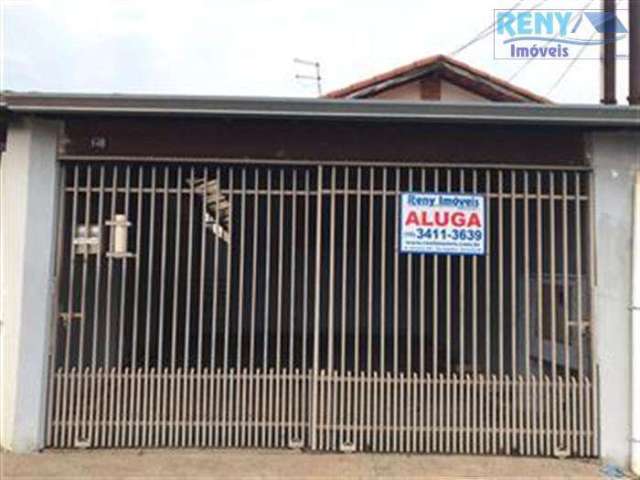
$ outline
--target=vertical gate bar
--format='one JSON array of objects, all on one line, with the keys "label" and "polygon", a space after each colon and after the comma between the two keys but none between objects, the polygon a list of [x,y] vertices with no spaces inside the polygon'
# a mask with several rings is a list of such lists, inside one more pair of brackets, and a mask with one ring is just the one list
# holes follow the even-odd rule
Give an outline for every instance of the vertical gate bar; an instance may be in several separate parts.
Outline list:
[{"label": "vertical gate bar", "polygon": [[223,370],[224,380],[222,390],[222,423],[221,427],[223,436],[223,445],[229,446],[229,440],[226,421],[229,410],[227,409],[228,391],[230,382],[229,365],[229,344],[231,313],[231,285],[233,258],[233,223],[234,177],[234,167],[230,166],[228,172],[228,179],[227,192],[229,205],[228,210],[228,236],[229,240],[225,249],[226,259],[225,304],[224,324],[223,343]]},{"label": "vertical gate bar", "polygon": [[[134,288],[133,318],[131,346],[131,372],[137,372],[138,366],[137,356],[138,354],[138,332],[140,285],[140,267],[142,251],[141,245],[142,239],[142,216],[144,167],[138,166],[137,210],[136,219],[136,242]],[[136,394],[136,422],[134,426],[134,438],[129,440],[137,445],[139,441],[140,421],[139,413],[140,405],[140,385],[137,385]],[[140,378],[137,374],[136,381]],[[145,336],[148,336],[148,332],[145,332]]]},{"label": "vertical gate bar", "polygon": [[516,353],[517,345],[517,288],[518,284],[517,279],[517,254],[516,231],[517,220],[516,213],[517,206],[516,202],[517,188],[517,179],[515,170],[511,170],[511,174],[510,205],[511,203],[510,222],[510,235],[511,245],[510,258],[511,276],[510,280],[511,308],[511,383],[510,387],[511,395],[511,414],[508,418],[508,427],[512,431],[508,438],[509,445],[508,452],[509,454],[511,445],[515,446],[518,441],[516,434],[517,412],[517,382],[518,370]]},{"label": "vertical gate bar", "polygon": [[371,446],[372,438],[372,385],[373,361],[373,278],[374,274],[373,267],[373,249],[374,245],[373,240],[374,208],[375,197],[374,193],[375,185],[375,171],[372,166],[369,171],[369,189],[368,232],[367,261],[368,265],[367,272],[367,352],[367,395],[366,414],[367,420],[366,441],[367,445]]},{"label": "vertical gate bar", "polygon": [[[475,447],[475,425],[472,426],[471,419],[471,414],[472,404],[475,408],[475,400],[472,399],[471,391],[472,385],[472,379],[471,375],[467,374],[464,380],[465,404],[464,402],[466,416],[464,425],[466,438],[465,453],[470,454]],[[474,385],[475,387],[475,378],[473,378]]]},{"label": "vertical gate bar", "polygon": [[[379,444],[381,447],[382,443],[379,439],[380,435],[380,422],[378,421],[379,417],[379,406],[382,402],[382,397],[380,389],[380,383],[378,380],[378,372],[374,370],[372,379],[371,380],[373,384],[372,413],[373,418],[370,427],[372,431],[372,435],[373,451],[375,452],[379,451]],[[380,401],[378,401],[379,395],[380,397]],[[382,380],[382,375],[379,376]]]},{"label": "vertical gate bar", "polygon": [[120,443],[122,447],[130,446],[128,440],[131,434],[131,415],[133,404],[132,399],[133,387],[131,380],[133,377],[130,367],[124,367],[124,371],[121,375],[122,379],[122,384],[121,413],[118,418],[118,420],[121,424],[122,430]]},{"label": "vertical gate bar", "polygon": [[475,380],[478,390],[477,394],[478,410],[478,421],[476,425],[478,441],[477,452],[481,454],[488,453],[485,449],[485,441],[488,436],[489,424],[488,413],[485,413],[485,402],[488,402],[488,394],[484,375],[480,372]]},{"label": "vertical gate bar", "polygon": [[188,435],[186,444],[190,447],[194,447],[194,436],[198,434],[199,428],[199,419],[198,412],[199,406],[196,408],[196,401],[199,405],[200,400],[199,397],[194,398],[195,393],[194,390],[196,387],[195,383],[200,376],[196,376],[196,369],[192,367],[189,373],[189,383],[188,406],[188,414],[187,418],[188,424]]},{"label": "vertical gate bar", "polygon": [[577,454],[579,450],[578,445],[579,441],[578,422],[577,416],[578,416],[577,404],[578,402],[578,388],[576,379],[573,375],[571,378],[571,401],[572,419],[571,423],[572,439],[572,453]]},{"label": "vertical gate bar", "polygon": [[258,224],[259,213],[260,169],[257,166],[254,171],[253,214],[252,249],[252,267],[251,290],[251,314],[249,360],[249,373],[254,376],[255,366],[254,362],[255,358],[255,344],[257,296],[258,245],[259,237],[259,222]]},{"label": "vertical gate bar", "polygon": [[583,308],[582,301],[583,297],[582,282],[582,224],[581,188],[580,173],[574,173],[575,232],[575,264],[577,308],[576,317],[578,331],[577,333],[578,363],[577,367],[578,375],[578,394],[579,422],[578,429],[580,433],[580,439],[579,452],[580,456],[585,456],[585,422],[584,393],[584,372],[583,327]]},{"label": "vertical gate bar", "polygon": [[215,431],[214,444],[215,447],[224,446],[224,435],[221,441],[221,436],[222,424],[220,411],[221,403],[220,398],[222,387],[223,378],[223,374],[222,369],[219,367],[215,369],[215,384],[214,388],[215,392],[215,396],[214,405],[215,405],[214,422]]},{"label": "vertical gate bar", "polygon": [[[264,281],[265,287],[264,295],[265,299],[264,316],[263,341],[263,373],[266,382],[269,369],[269,362],[268,358],[270,310],[270,282],[271,260],[271,208],[272,170],[270,167],[267,171],[266,213],[266,221],[265,270],[265,277]],[[266,420],[267,418],[267,384],[263,382],[262,395],[262,416],[263,420],[262,439],[262,446],[266,446],[268,428]]]},{"label": "vertical gate bar", "polygon": [[[342,215],[343,219],[342,234],[342,270],[341,299],[341,310],[340,314],[341,320],[340,339],[341,343],[340,350],[340,400],[339,411],[335,413],[339,416],[339,421],[341,426],[339,434],[339,446],[345,442],[345,393],[344,382],[346,374],[347,338],[346,332],[347,324],[347,273],[348,265],[347,260],[348,238],[349,190],[350,170],[348,166],[344,167],[343,182],[343,210]],[[337,410],[338,405],[334,405],[334,411]]]},{"label": "vertical gate bar", "polygon": [[322,234],[323,167],[318,165],[317,174],[317,190],[316,215],[315,268],[315,281],[314,296],[315,304],[314,308],[313,343],[313,358],[312,367],[313,371],[311,395],[310,443],[312,450],[318,450],[318,434],[317,430],[318,426],[318,381],[320,354],[319,350],[320,320],[321,310],[320,306],[321,296],[320,288],[321,282],[322,258],[321,260]]},{"label": "vertical gate bar", "polygon": [[[491,239],[492,220],[491,209],[492,205],[491,170],[485,168],[484,172],[485,178],[486,217],[485,240],[487,254],[484,259],[485,271],[485,321],[485,336],[484,361],[485,365],[484,374],[483,390],[487,395],[489,392],[493,393],[491,382],[492,375],[491,364],[491,357],[492,351],[491,346],[492,320],[491,297],[492,299],[491,284],[492,278],[491,273],[491,269],[493,261],[493,255]],[[488,433],[481,435],[481,449],[484,454],[484,443],[486,438],[486,452],[488,453],[495,438],[495,429],[496,425],[495,418],[492,414],[492,404],[488,395],[485,402],[484,400],[484,418],[483,423]],[[481,397],[481,405],[483,402],[483,397]],[[490,449],[494,452],[495,448]]]},{"label": "vertical gate bar", "polygon": [[386,285],[387,281],[386,276],[386,230],[387,190],[387,167],[383,167],[382,172],[382,177],[381,198],[382,202],[381,211],[382,222],[381,229],[381,240],[380,291],[380,336],[379,341],[380,363],[380,382],[384,380],[386,368],[385,361],[385,348],[386,298]]},{"label": "vertical gate bar", "polygon": [[402,452],[406,452],[406,440],[405,435],[407,430],[406,428],[405,407],[404,403],[406,397],[405,392],[405,388],[407,384],[407,379],[404,374],[404,372],[400,372],[399,377],[395,379],[396,389],[400,391],[395,393],[396,398],[399,396],[399,406],[397,410],[399,410],[398,420],[395,426],[396,436],[399,436],[399,440],[398,451]]},{"label": "vertical gate bar", "polygon": [[329,258],[329,298],[327,324],[328,329],[327,340],[327,371],[330,379],[333,369],[333,337],[334,331],[333,327],[334,319],[334,295],[335,287],[334,272],[335,250],[335,210],[336,166],[331,166],[330,201],[330,228],[329,241],[330,245]]},{"label": "vertical gate bar", "polygon": [[[173,428],[178,417],[178,414],[175,406],[177,402],[178,387],[177,382],[178,376],[176,371],[177,367],[177,328],[179,280],[180,267],[181,265],[180,258],[181,238],[182,190],[182,166],[177,166],[177,174],[175,195],[176,203],[175,232],[174,259],[173,299],[171,327],[170,361],[171,371],[169,389],[169,414],[172,421],[171,431],[174,432]],[[170,446],[176,445],[174,435],[169,435]]]},{"label": "vertical gate bar", "polygon": [[160,286],[159,309],[158,318],[160,323],[158,327],[158,359],[157,364],[158,374],[162,373],[162,385],[158,385],[157,392],[156,410],[158,417],[157,421],[160,425],[160,437],[158,440],[159,444],[164,445],[165,429],[165,418],[163,417],[165,388],[164,361],[163,357],[164,349],[164,315],[166,282],[167,252],[167,225],[169,198],[169,167],[164,167],[164,192],[162,202],[162,245],[160,257]]},{"label": "vertical gate bar", "polygon": [[[198,377],[197,390],[197,415],[199,419],[199,413],[202,408],[202,418],[208,418],[205,385],[206,367],[203,367],[203,359],[202,355],[204,335],[205,335],[204,326],[205,305],[204,300],[206,285],[207,248],[206,225],[206,208],[208,201],[208,195],[206,185],[208,185],[208,170],[205,166],[202,173],[202,212],[199,220],[201,224],[200,241],[200,271],[198,301],[198,321],[197,354],[196,369]],[[205,424],[203,423],[199,426],[196,441],[197,445],[202,447],[208,444],[205,433]]]},{"label": "vertical gate bar", "polygon": [[[210,434],[215,433],[214,442],[214,446],[219,446],[219,440],[220,430],[219,411],[220,405],[219,401],[220,389],[220,373],[216,366],[217,343],[219,306],[218,299],[219,297],[218,292],[220,283],[219,279],[220,247],[220,235],[213,235],[214,244],[213,261],[213,284],[211,330],[211,340],[210,369],[211,375],[215,375],[215,383],[211,381],[210,388],[215,387],[215,420],[210,427]],[[221,167],[217,166],[215,172],[215,179],[218,193],[222,193]],[[220,214],[220,201],[215,201],[215,219],[216,225],[222,226]],[[210,412],[214,412],[214,391],[210,392]],[[215,427],[215,432],[211,431],[211,426]]]},{"label": "vertical gate bar", "polygon": [[499,389],[499,400],[500,404],[498,421],[499,437],[499,448],[502,450],[505,446],[504,430],[503,429],[505,424],[504,413],[504,372],[504,235],[503,231],[504,225],[504,199],[503,194],[504,190],[503,171],[499,169],[498,176],[498,280],[498,333],[499,379],[498,385]]},{"label": "vertical gate bar", "polygon": [[[446,395],[445,406],[446,410],[445,417],[446,433],[445,442],[445,448],[447,452],[451,452],[452,404],[452,385],[451,381],[452,375],[452,310],[451,273],[452,259],[450,254],[446,254],[446,279],[445,292],[446,302],[445,306],[446,320]],[[451,169],[446,169],[446,192],[452,192],[452,174]]]},{"label": "vertical gate bar", "polygon": [[335,381],[334,360],[334,338],[335,332],[334,325],[336,317],[335,312],[336,308],[335,304],[336,276],[335,270],[336,256],[336,206],[337,202],[336,195],[336,187],[337,167],[331,166],[331,173],[330,214],[330,234],[329,295],[328,336],[328,360],[327,399],[328,411],[327,422],[330,428],[327,432],[330,440],[329,447],[335,450],[336,444],[337,429],[335,427],[337,416],[337,407]]},{"label": "vertical gate bar", "polygon": [[247,446],[247,434],[248,426],[250,419],[248,415],[250,404],[251,398],[247,399],[247,384],[248,374],[247,369],[245,366],[242,370],[240,386],[242,390],[241,400],[242,404],[242,409],[240,419],[240,440],[239,444],[242,448]]},{"label": "vertical gate bar", "polygon": [[445,381],[445,375],[441,373],[438,376],[438,404],[437,411],[438,415],[437,422],[437,428],[439,433],[438,438],[438,451],[442,453],[448,452],[445,442],[445,437],[448,427],[445,422],[445,415],[446,405],[445,392],[446,388]]},{"label": "vertical gate bar", "polygon": [[[437,429],[434,427],[434,450],[438,451],[442,451],[443,443],[443,425],[442,418],[443,414],[442,397],[442,384],[438,369],[438,349],[439,295],[438,290],[439,280],[438,269],[439,255],[433,255],[433,295],[432,299],[433,317],[433,337],[432,341],[433,369],[433,378],[436,383],[434,386],[434,393],[433,426],[437,425]],[[434,169],[434,191],[439,192],[439,179],[440,169]],[[437,448],[435,435],[437,434]]]},{"label": "vertical gate bar", "polygon": [[[472,256],[472,297],[471,299],[472,305],[472,375],[473,387],[471,392],[472,398],[472,416],[471,423],[473,431],[472,438],[473,445],[472,448],[472,453],[478,453],[477,449],[479,442],[477,435],[479,431],[478,424],[478,335],[478,290],[477,286],[478,274],[478,256]],[[478,173],[477,169],[473,169],[472,174],[472,191],[474,195],[478,195]],[[489,255],[486,251],[484,255]],[[487,207],[485,204],[485,211]]]},{"label": "vertical gate bar", "polygon": [[523,174],[523,214],[524,218],[523,227],[524,242],[523,249],[524,271],[524,341],[525,371],[525,384],[526,393],[524,397],[526,414],[525,421],[525,426],[520,425],[520,429],[524,428],[526,432],[526,445],[525,454],[531,455],[531,439],[530,434],[532,426],[531,417],[531,401],[532,393],[529,388],[530,384],[530,277],[530,257],[529,234],[530,213],[529,208],[529,174],[526,170]]},{"label": "vertical gate bar", "polygon": [[[158,350],[157,363],[158,373],[163,372],[164,363],[163,359],[164,333],[164,319],[166,283],[166,269],[167,247],[167,232],[168,210],[169,188],[169,167],[165,167],[164,172],[164,187],[163,204],[162,227],[162,239],[160,275],[160,285],[159,308],[158,319],[159,317],[158,338]],[[160,394],[160,388],[157,393]]]},{"label": "vertical gate bar", "polygon": [[359,452],[367,450],[371,447],[366,440],[367,417],[366,416],[367,413],[366,406],[368,391],[367,378],[364,371],[358,371],[358,382],[357,386],[359,394],[359,404],[358,410],[359,414],[358,425],[359,431],[357,448]]},{"label": "vertical gate bar", "polygon": [[[436,384],[432,381],[430,372],[426,372],[425,376],[420,378],[420,387],[421,393],[426,390],[424,394],[426,398],[425,405],[421,400],[421,412],[426,409],[426,415],[422,414],[422,418],[421,425],[423,429],[421,433],[421,438],[425,436],[424,451],[426,453],[431,453],[432,450],[432,440],[435,422],[432,423],[432,410],[435,410],[435,396],[432,396],[432,392],[436,389],[431,387]],[[435,441],[433,441],[433,444],[435,448]]]},{"label": "vertical gate bar", "polygon": [[360,286],[361,282],[360,278],[361,262],[361,228],[362,223],[361,219],[362,197],[362,167],[357,167],[356,190],[356,236],[355,240],[356,244],[355,249],[355,286],[354,321],[354,340],[353,344],[354,352],[354,373],[357,379],[360,372],[360,320],[361,308]]},{"label": "vertical gate bar", "polygon": [[[459,416],[458,423],[458,437],[460,445],[460,452],[465,452],[468,444],[467,435],[463,435],[463,426],[464,402],[463,390],[465,375],[465,331],[466,327],[465,312],[465,256],[459,255],[459,277],[458,281],[459,287],[459,306],[458,331],[459,337],[458,341],[459,347],[459,363],[458,367],[459,379],[459,403],[456,408]],[[460,193],[465,193],[465,171],[461,169],[459,172],[459,183]]]},{"label": "vertical gate bar", "polygon": [[[438,301],[439,297],[438,290],[439,279],[438,270],[438,263],[439,255],[433,255],[433,279],[432,286],[433,290],[432,301],[432,320],[433,324],[432,343],[432,371],[434,382],[438,377],[438,314]],[[439,171],[436,167],[434,170],[434,191],[439,192]],[[434,411],[434,425],[435,423],[435,409]]]},{"label": "vertical gate bar", "polygon": [[[91,353],[91,366],[93,374],[92,389],[89,409],[91,413],[90,429],[88,435],[92,445],[96,445],[98,440],[94,433],[95,424],[99,418],[99,405],[97,405],[99,398],[96,382],[98,378],[96,371],[98,360],[98,336],[100,320],[101,291],[103,243],[100,239],[96,261],[96,266],[94,292],[94,308]],[[98,191],[99,196],[98,203],[98,214],[96,222],[102,225],[104,212],[105,180],[105,168],[103,164],[100,167],[100,177]],[[67,171],[65,167],[63,171]]]},{"label": "vertical gate bar", "polygon": [[[110,368],[111,364],[110,354],[111,352],[111,316],[112,308],[111,301],[113,273],[113,257],[109,256],[108,261],[107,283],[105,321],[106,326],[105,339],[105,346],[104,363],[105,373],[108,377],[110,386],[113,386],[112,381],[113,376]],[[118,166],[113,167],[113,175],[111,193],[110,219],[115,217],[116,209]],[[103,417],[108,419],[104,432],[107,436],[106,441],[106,446],[111,446],[112,422],[111,409],[112,403],[105,401],[104,404],[105,411]],[[109,398],[111,398],[112,390],[108,388]]]},{"label": "vertical gate bar", "polygon": [[551,323],[551,340],[552,360],[551,365],[552,369],[551,373],[552,393],[552,440],[551,451],[554,452],[557,447],[558,412],[557,389],[557,367],[556,344],[556,298],[555,294],[556,290],[556,272],[555,263],[556,259],[555,232],[555,196],[554,173],[549,171],[549,198],[550,212],[549,216],[550,236],[550,253],[549,257],[550,269],[550,285]]},{"label": "vertical gate bar", "polygon": [[562,171],[562,250],[563,292],[564,316],[563,320],[564,326],[563,333],[565,390],[564,394],[565,410],[565,422],[564,426],[565,430],[564,448],[570,451],[571,424],[570,426],[571,417],[569,413],[570,405],[570,397],[569,393],[570,387],[570,364],[569,337],[570,333],[569,324],[570,319],[569,314],[569,277],[568,223],[568,210],[567,173]]},{"label": "vertical gate bar", "polygon": [[[425,255],[420,255],[419,266],[420,287],[419,290],[419,384],[419,423],[420,429],[419,433],[418,448],[420,452],[424,451],[425,432],[423,428],[425,424],[425,409],[424,404],[425,400],[424,396],[425,392],[424,386],[425,374],[426,334],[426,310],[425,306],[426,300],[427,280],[425,274]],[[420,183],[422,192],[426,192],[426,168],[421,168],[420,173],[421,179]],[[427,417],[431,414],[428,406],[426,409]],[[429,441],[427,436],[427,442]]]},{"label": "vertical gate bar", "polygon": [[[120,303],[118,308],[119,312],[118,329],[118,361],[116,401],[116,417],[118,420],[115,431],[117,447],[121,445],[125,432],[120,432],[121,416],[124,412],[125,406],[125,393],[123,390],[123,386],[124,375],[123,370],[124,366],[123,362],[124,346],[125,304],[127,289],[127,279],[129,259],[125,257],[121,259]],[[131,184],[131,166],[127,165],[125,171],[125,179],[124,212],[125,218],[129,219],[129,208]]]},{"label": "vertical gate bar", "polygon": [[134,446],[143,446],[143,442],[140,441],[140,431],[142,420],[141,416],[142,416],[141,404],[142,400],[142,378],[143,374],[142,368],[138,367],[135,373],[135,411],[133,416],[132,414],[133,430],[133,436],[130,441],[130,444]]},{"label": "vertical gate bar", "polygon": [[[280,169],[279,218],[278,243],[278,259],[276,319],[276,328],[277,332],[276,339],[276,358],[275,381],[275,423],[274,427],[275,431],[280,433],[280,411],[278,407],[280,398],[281,376],[282,372],[281,367],[282,318],[283,314],[283,259],[284,251],[283,247],[284,237],[284,214],[285,206],[284,202],[285,178],[285,174],[284,169]],[[279,436],[276,432],[276,444],[278,442]]]},{"label": "vertical gate bar", "polygon": [[104,418],[101,414],[102,410],[102,405],[104,377],[104,373],[101,366],[94,371],[94,381],[96,385],[95,394],[95,411],[93,417],[93,430],[92,445],[97,446],[103,446],[101,440],[102,436],[101,434],[104,429]]},{"label": "vertical gate bar", "polygon": [[596,452],[592,447],[592,442],[595,437],[595,428],[592,428],[591,415],[591,401],[592,395],[593,383],[590,382],[588,377],[584,377],[584,383],[585,393],[584,391],[585,404],[584,404],[586,420],[585,424],[586,448],[586,456],[595,456]]},{"label": "vertical gate bar", "polygon": [[[64,365],[65,371],[69,371],[70,363],[71,340],[73,329],[73,324],[74,314],[73,310],[74,296],[75,269],[76,261],[75,246],[72,245],[70,249],[69,268],[69,280],[67,298],[67,314],[64,357]],[[77,223],[77,217],[79,189],[79,169],[78,165],[74,165],[72,203],[71,230],[71,237],[75,234]],[[66,407],[66,401],[63,401],[65,405]]]},{"label": "vertical gate bar", "polygon": [[[193,269],[193,246],[194,212],[195,174],[193,165],[189,169],[188,214],[187,251],[187,259],[186,300],[184,321],[185,325],[184,330],[183,375],[188,381],[188,388],[183,389],[183,400],[182,404],[183,412],[183,443],[188,446],[191,441],[185,439],[190,437],[191,427],[191,422],[186,420],[192,416],[192,406],[191,399],[193,395],[191,391],[193,374],[189,375],[190,365],[190,348],[191,326],[192,283]],[[204,186],[202,190],[207,190]],[[182,195],[179,200],[182,201]]]},{"label": "vertical gate bar", "polygon": [[[487,382],[490,380],[491,370],[491,312],[491,268],[493,257],[491,243],[491,202],[492,198],[491,177],[491,170],[485,169],[485,176],[486,216],[486,243],[487,255],[485,258],[485,378]],[[489,406],[489,402],[487,402],[487,407]],[[489,416],[487,409],[487,417]]]},{"label": "vertical gate bar", "polygon": [[249,446],[255,446],[259,445],[255,436],[258,430],[257,414],[258,416],[257,405],[258,385],[256,375],[255,364],[256,322],[257,288],[257,264],[259,233],[258,215],[259,209],[259,195],[260,187],[259,182],[260,176],[260,170],[257,166],[254,170],[253,214],[252,243],[252,250],[251,299],[249,354],[249,396],[248,415],[252,422],[252,429],[249,433]]},{"label": "vertical gate bar", "polygon": [[[50,347],[48,353],[49,368],[48,383],[46,446],[57,446],[55,440],[58,429],[59,395],[60,391],[59,376],[56,367],[58,356],[57,342],[60,317],[60,291],[64,244],[66,240],[65,229],[66,193],[66,172],[68,167],[63,165],[60,169],[58,180],[59,190],[57,204],[57,218],[58,224],[56,236],[55,278],[54,289],[53,315],[50,321]],[[95,349],[92,349],[92,359],[95,355]]]},{"label": "vertical gate bar", "polygon": [[226,375],[228,383],[228,402],[227,407],[225,410],[225,415],[227,419],[227,437],[226,446],[231,447],[237,447],[238,431],[237,417],[238,411],[236,407],[236,392],[238,384],[238,380],[240,373],[233,367],[231,367]]},{"label": "vertical gate bar", "polygon": [[[545,423],[544,395],[544,376],[543,361],[544,357],[543,338],[543,291],[544,287],[543,282],[543,252],[544,248],[542,231],[543,227],[542,178],[542,173],[539,171],[536,172],[536,282],[537,286],[536,297],[537,334],[537,350],[538,390],[539,388],[538,398],[540,403],[539,414],[540,440],[546,439],[545,444],[547,449],[545,454],[549,455],[549,448],[548,443],[549,437],[548,433],[550,426]],[[544,436],[544,431],[547,431],[547,437]]]},{"label": "vertical gate bar", "polygon": [[106,446],[109,447],[115,446],[114,432],[117,421],[114,413],[115,407],[117,384],[119,376],[116,367],[112,367],[109,372],[108,381],[108,415],[107,419],[108,425],[108,433]]},{"label": "vertical gate bar", "polygon": [[80,396],[81,388],[80,382],[81,376],[80,370],[76,366],[72,366],[70,373],[70,385],[69,400],[67,407],[69,410],[68,415],[67,426],[68,438],[66,446],[70,448],[75,447],[78,433],[77,416],[77,410],[80,405],[79,399],[76,397]]},{"label": "vertical gate bar", "polygon": [[[239,446],[239,439],[238,437],[241,418],[241,406],[240,396],[242,392],[240,383],[243,377],[242,362],[243,333],[244,321],[244,290],[245,286],[244,271],[246,224],[245,226],[246,210],[246,167],[241,168],[241,173],[240,216],[240,223],[239,230],[240,240],[238,260],[239,267],[238,280],[237,344],[236,377],[237,386],[236,390],[235,409],[236,431],[235,446]],[[229,251],[231,252],[231,239],[230,237],[230,247]],[[242,407],[244,407],[244,402],[242,402]]]},{"label": "vertical gate bar", "polygon": [[326,438],[325,431],[326,426],[325,415],[325,391],[328,392],[328,388],[327,377],[324,369],[320,371],[320,377],[317,383],[319,383],[319,398],[315,401],[319,402],[319,409],[317,421],[317,425],[319,440],[318,449],[326,450],[325,439]]},{"label": "vertical gate bar", "polygon": [[[151,379],[150,364],[150,340],[152,293],[154,285],[153,280],[154,251],[155,239],[155,223],[156,187],[157,170],[154,165],[151,170],[149,226],[148,247],[148,260],[146,290],[145,334],[144,343],[144,378],[143,409],[145,420],[145,426],[151,428],[151,419],[152,409],[150,408],[152,392],[150,390]],[[147,440],[149,446],[151,439],[151,431],[149,431]]]},{"label": "vertical gate bar", "polygon": [[399,207],[401,168],[395,168],[395,176],[394,225],[392,231],[393,232],[394,244],[393,283],[393,373],[394,379],[393,386],[392,427],[392,434],[393,450],[397,451],[399,411],[398,406],[398,385],[397,385],[399,370],[399,298],[400,294],[399,279],[399,249],[397,228],[400,222]]},{"label": "vertical gate bar", "polygon": [[[76,261],[75,246],[72,244],[70,248],[67,302],[67,316],[63,318],[63,324],[66,328],[65,336],[64,359],[64,382],[62,406],[61,427],[61,431],[63,446],[68,446],[71,441],[71,434],[72,430],[70,426],[72,422],[69,406],[72,399],[67,395],[68,391],[71,344],[71,339],[73,335],[74,311],[74,296]],[[71,222],[71,236],[74,236],[77,226],[77,217],[79,189],[79,170],[78,165],[74,165],[73,178],[72,211]]]},{"label": "vertical gate bar", "polygon": [[288,442],[294,438],[294,425],[293,416],[294,412],[293,391],[294,384],[295,338],[295,320],[296,312],[295,308],[296,302],[296,269],[297,243],[297,214],[298,192],[298,170],[293,168],[292,175],[292,188],[291,227],[290,266],[290,296],[289,301],[290,305],[289,316],[289,363],[288,367],[289,377],[288,400],[287,404],[288,410]]},{"label": "vertical gate bar", "polygon": [[311,191],[310,170],[306,168],[305,172],[304,215],[304,240],[303,263],[303,297],[302,301],[303,305],[302,318],[302,350],[301,369],[302,375],[301,382],[302,390],[301,401],[302,421],[306,422],[300,426],[301,433],[299,437],[307,446],[308,437],[307,433],[308,427],[308,423],[306,423],[307,407],[307,393],[308,385],[306,379],[309,378],[307,367],[307,339],[308,335],[309,305],[309,279],[310,233],[310,195]]},{"label": "vertical gate bar", "polygon": [[596,320],[595,311],[595,290],[597,281],[596,258],[596,244],[597,238],[595,232],[595,205],[593,173],[589,173],[587,177],[588,186],[589,250],[589,315],[590,321],[589,326],[590,356],[591,390],[592,424],[593,433],[592,440],[591,455],[595,456],[599,454],[599,412],[598,408],[599,374],[597,367],[595,351],[595,332],[594,325]]},{"label": "vertical gate bar", "polygon": [[[79,333],[78,370],[78,375],[81,380],[83,389],[89,385],[84,381],[84,350],[85,322],[87,321],[86,308],[87,284],[89,253],[87,248],[82,255],[82,268],[81,279],[80,302],[80,309],[81,315]],[[86,423],[87,403],[82,401],[84,395],[77,395],[78,404],[76,407],[76,438],[80,438],[84,441],[86,437]],[[92,181],[92,167],[89,163],[85,168],[86,175],[85,186],[85,212],[83,224],[88,236],[90,229],[90,216]]]},{"label": "vertical gate bar", "polygon": [[[406,369],[407,375],[407,380],[412,379],[412,333],[413,321],[412,300],[413,296],[412,279],[412,273],[413,255],[411,254],[406,255],[407,275],[407,299],[406,324],[407,336],[406,343],[407,353],[406,351],[407,359]],[[408,191],[413,191],[413,169],[410,168],[408,174],[408,180],[409,184]],[[399,223],[401,220],[399,208],[397,212]],[[396,239],[399,235],[399,231],[396,237]]]}]

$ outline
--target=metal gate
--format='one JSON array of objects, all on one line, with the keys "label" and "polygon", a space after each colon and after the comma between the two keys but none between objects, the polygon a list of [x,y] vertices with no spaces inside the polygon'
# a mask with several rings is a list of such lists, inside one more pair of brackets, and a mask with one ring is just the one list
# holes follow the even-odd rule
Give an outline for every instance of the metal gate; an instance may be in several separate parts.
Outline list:
[{"label": "metal gate", "polygon": [[[121,158],[100,162],[90,158],[65,158],[62,163],[57,268],[57,307],[53,325],[46,442],[49,447],[284,447],[331,451],[417,452],[598,456],[598,382],[593,350],[593,254],[591,174],[585,169],[455,165],[328,164],[217,160],[179,163]],[[398,247],[399,193],[408,191],[471,192],[486,196],[487,256],[401,254]]]}]

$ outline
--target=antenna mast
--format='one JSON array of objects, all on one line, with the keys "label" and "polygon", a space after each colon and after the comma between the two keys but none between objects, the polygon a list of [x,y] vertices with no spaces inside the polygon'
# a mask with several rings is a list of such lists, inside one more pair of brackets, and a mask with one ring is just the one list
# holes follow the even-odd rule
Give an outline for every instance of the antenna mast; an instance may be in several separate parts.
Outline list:
[{"label": "antenna mast", "polygon": [[318,96],[322,96],[322,90],[321,83],[322,79],[320,71],[320,64],[318,61],[314,61],[297,58],[294,58],[294,63],[308,67],[315,68],[315,75],[303,74],[296,74],[295,77],[297,79],[308,80],[312,80],[316,82]]}]

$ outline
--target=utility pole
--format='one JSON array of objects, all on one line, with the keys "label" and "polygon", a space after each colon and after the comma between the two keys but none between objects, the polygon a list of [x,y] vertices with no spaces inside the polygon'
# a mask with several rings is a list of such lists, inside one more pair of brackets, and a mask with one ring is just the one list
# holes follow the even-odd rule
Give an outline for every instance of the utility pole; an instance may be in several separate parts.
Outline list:
[{"label": "utility pole", "polygon": [[616,33],[615,29],[616,25],[616,0],[603,0],[603,16],[604,22],[603,49],[602,76],[602,98],[601,103],[606,104],[616,104]]}]

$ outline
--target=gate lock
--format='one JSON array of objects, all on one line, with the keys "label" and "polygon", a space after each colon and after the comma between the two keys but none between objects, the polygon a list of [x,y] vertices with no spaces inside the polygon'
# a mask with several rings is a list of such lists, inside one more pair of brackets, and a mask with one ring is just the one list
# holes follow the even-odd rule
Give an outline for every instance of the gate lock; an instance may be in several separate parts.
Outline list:
[{"label": "gate lock", "polygon": [[118,258],[132,257],[136,255],[127,251],[128,245],[128,229],[132,223],[128,221],[126,215],[122,214],[115,214],[112,220],[105,222],[107,226],[111,227],[110,234],[110,247],[107,257]]}]

